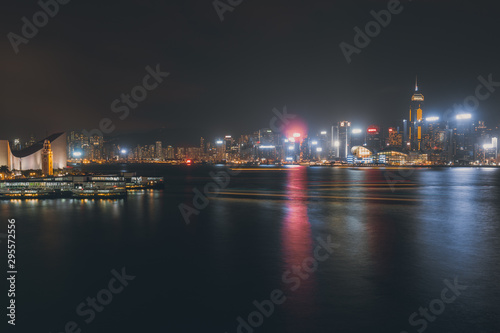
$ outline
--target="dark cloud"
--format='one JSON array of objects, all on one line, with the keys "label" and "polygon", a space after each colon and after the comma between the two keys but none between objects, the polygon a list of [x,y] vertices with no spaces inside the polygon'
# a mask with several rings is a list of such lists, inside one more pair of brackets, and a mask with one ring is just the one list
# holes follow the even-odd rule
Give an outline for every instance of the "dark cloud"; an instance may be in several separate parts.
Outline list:
[{"label": "dark cloud", "polygon": [[[469,1],[403,1],[404,10],[364,49],[348,65],[339,48],[339,42],[353,43],[354,26],[362,27],[372,19],[369,11],[386,9],[387,1],[244,1],[221,23],[210,1],[137,1],[113,3],[71,1],[26,45],[20,45],[20,53],[15,55],[6,37],[1,43],[0,74],[2,122],[0,126],[1,137],[9,138],[75,128],[95,128],[103,117],[113,118],[119,132],[162,128],[176,130],[180,141],[228,133],[235,135],[268,126],[272,108],[287,105],[290,111],[301,115],[313,130],[346,118],[365,126],[371,123],[392,124],[405,117],[415,75],[419,75],[429,112],[441,112],[474,92],[477,76],[491,74],[500,81],[499,48],[493,39],[497,31],[495,4]],[[110,111],[111,102],[141,82],[147,66],[157,65],[172,74],[123,122]],[[39,8],[36,1],[11,3],[2,13],[4,37],[11,31],[20,34],[21,16],[31,17]],[[500,91],[480,105],[479,116],[493,124],[498,124]]]}]

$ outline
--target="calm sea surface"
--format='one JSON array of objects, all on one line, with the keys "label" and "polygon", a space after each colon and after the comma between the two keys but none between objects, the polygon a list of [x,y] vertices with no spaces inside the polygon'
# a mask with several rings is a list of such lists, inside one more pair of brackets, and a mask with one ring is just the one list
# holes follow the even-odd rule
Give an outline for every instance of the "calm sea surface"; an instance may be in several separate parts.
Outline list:
[{"label": "calm sea surface", "polygon": [[[165,189],[132,192],[123,200],[80,200],[72,199],[17,201],[0,201],[0,233],[7,233],[7,218],[16,218],[17,309],[16,332],[64,332],[68,322],[74,321],[82,332],[274,332],[394,332],[500,332],[500,169],[455,168],[400,170],[298,167],[245,169],[229,178],[217,178],[225,187],[217,193],[211,193],[207,201],[195,197],[194,190],[203,191],[212,180],[210,172],[221,174],[223,167],[157,167],[137,171],[145,175],[165,176]],[[75,311],[79,305],[108,287],[113,269],[122,272],[135,277],[89,320],[91,315],[80,316]],[[193,207],[193,198],[201,209],[191,217],[187,226],[178,206]],[[6,261],[6,241],[0,238],[1,258]],[[1,307],[7,307],[5,277]],[[455,283],[468,287],[454,292],[449,288]],[[280,304],[268,305],[273,291]],[[334,248],[317,247],[328,242],[336,243]],[[100,170],[110,172],[127,170],[125,166],[114,170]],[[260,313],[254,301],[264,305]],[[7,327],[5,314],[1,326]]]}]

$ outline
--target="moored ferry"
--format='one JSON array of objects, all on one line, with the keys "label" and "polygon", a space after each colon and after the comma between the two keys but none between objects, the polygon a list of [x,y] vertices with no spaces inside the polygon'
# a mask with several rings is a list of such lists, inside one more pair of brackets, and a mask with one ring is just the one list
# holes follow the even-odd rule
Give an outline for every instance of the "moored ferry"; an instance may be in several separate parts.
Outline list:
[{"label": "moored ferry", "polygon": [[0,181],[0,199],[38,199],[61,198],[124,198],[127,194],[127,190],[158,189],[164,188],[163,177],[138,177],[133,174],[124,174],[122,175],[88,175],[38,178],[31,178],[15,179]]}]

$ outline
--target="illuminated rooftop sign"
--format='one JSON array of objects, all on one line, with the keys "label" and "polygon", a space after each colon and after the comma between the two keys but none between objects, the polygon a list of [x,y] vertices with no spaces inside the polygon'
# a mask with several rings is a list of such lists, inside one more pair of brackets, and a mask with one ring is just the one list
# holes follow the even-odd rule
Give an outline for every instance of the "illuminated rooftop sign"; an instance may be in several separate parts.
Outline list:
[{"label": "illuminated rooftop sign", "polygon": [[470,114],[460,114],[456,116],[457,121],[458,120],[462,120],[471,119],[472,117],[472,115]]},{"label": "illuminated rooftop sign", "polygon": [[375,125],[370,125],[367,130],[368,133],[373,135],[374,134],[379,134],[380,130],[379,126]]}]

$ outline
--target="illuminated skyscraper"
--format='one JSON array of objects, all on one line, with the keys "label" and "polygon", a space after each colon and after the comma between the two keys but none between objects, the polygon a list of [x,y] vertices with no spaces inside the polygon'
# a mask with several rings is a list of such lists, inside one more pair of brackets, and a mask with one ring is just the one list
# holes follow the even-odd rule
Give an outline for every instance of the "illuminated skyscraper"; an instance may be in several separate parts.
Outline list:
[{"label": "illuminated skyscraper", "polygon": [[169,160],[173,160],[175,159],[175,155],[174,151],[175,153],[174,147],[170,146],[168,146],[167,149],[167,153],[166,158]]},{"label": "illuminated skyscraper", "polygon": [[97,134],[89,138],[89,146],[90,154],[89,158],[93,160],[98,160],[102,159],[104,155],[103,152],[104,145],[103,144],[103,137]]},{"label": "illuminated skyscraper", "polygon": [[375,152],[376,152],[380,151],[383,147],[383,142],[381,134],[382,134],[379,126],[375,125],[372,125],[368,127],[366,137],[366,147],[370,149]]},{"label": "illuminated skyscraper", "polygon": [[446,126],[446,122],[440,121],[439,117],[434,116],[432,117],[428,117],[424,120],[422,128],[423,128],[423,136],[421,148],[429,157],[429,161],[435,164],[448,163],[450,160],[448,151],[449,147],[449,131]]},{"label": "illuminated skyscraper", "polygon": [[402,146],[402,141],[403,137],[401,133],[399,131],[399,126],[398,128],[390,127],[388,130],[388,134],[389,134],[387,142],[389,146],[393,147],[397,147],[401,148]]},{"label": "illuminated skyscraper", "polygon": [[16,138],[18,139],[14,139],[13,148],[13,150],[21,150],[21,143],[20,139]]},{"label": "illuminated skyscraper", "polygon": [[351,130],[352,136],[351,134],[351,139],[352,147],[359,146],[364,146],[366,142],[366,133],[360,128],[354,128]]},{"label": "illuminated skyscraper", "polygon": [[200,139],[200,146],[201,152],[203,155],[206,151],[205,142],[205,140],[202,136]]},{"label": "illuminated skyscraper", "polygon": [[453,128],[452,141],[454,163],[461,165],[470,165],[474,160],[474,151],[476,140],[475,124],[473,119],[472,114],[460,114],[456,116]]},{"label": "illuminated skyscraper", "polygon": [[[228,154],[230,154],[234,143],[234,140],[231,135],[226,135],[224,140],[225,152]],[[260,137],[260,131],[259,133],[259,139]]]},{"label": "illuminated skyscraper", "polygon": [[346,161],[349,154],[350,156],[350,149],[352,148],[351,139],[352,135],[351,130],[351,123],[347,121],[340,121],[337,126],[332,129],[337,133],[334,133],[334,144],[336,152],[336,157],[341,159],[342,161]]},{"label": "illuminated skyscraper", "polygon": [[410,144],[408,145],[411,150],[416,151],[422,149],[422,129],[423,115],[424,97],[419,91],[418,82],[416,79],[415,86],[415,92],[411,98],[411,102],[409,114],[408,127],[408,138],[405,138],[405,141]]},{"label": "illuminated skyscraper", "polygon": [[156,158],[158,160],[163,160],[163,154],[162,143],[161,141],[157,141],[155,144],[155,148]]},{"label": "illuminated skyscraper", "polygon": [[491,143],[488,143],[483,145],[484,153],[484,160],[488,162],[489,163],[496,163],[498,159],[498,139],[499,138],[495,137],[491,139]]}]

